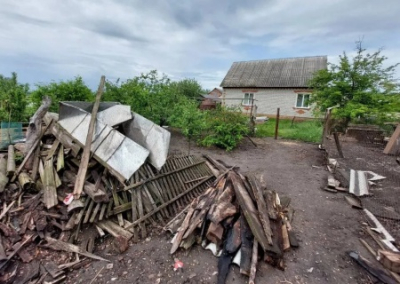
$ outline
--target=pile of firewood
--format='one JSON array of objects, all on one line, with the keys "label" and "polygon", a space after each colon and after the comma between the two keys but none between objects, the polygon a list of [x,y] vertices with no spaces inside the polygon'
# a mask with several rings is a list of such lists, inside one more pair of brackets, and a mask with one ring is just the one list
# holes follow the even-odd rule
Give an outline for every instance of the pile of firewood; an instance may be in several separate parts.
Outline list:
[{"label": "pile of firewood", "polygon": [[290,198],[280,198],[276,192],[266,189],[252,174],[245,177],[239,173],[238,169],[226,167],[220,162],[207,157],[214,167],[214,171],[218,171],[220,174],[213,186],[209,187],[202,195],[198,197],[179,215],[168,224],[165,229],[175,234],[172,240],[171,254],[175,253],[180,246],[187,249],[196,243],[210,250],[219,257],[218,270],[218,283],[225,283],[231,262],[240,266],[240,273],[249,276],[250,283],[254,283],[257,261],[261,259],[275,267],[284,270],[285,268],[283,253],[293,247],[298,247],[298,243],[294,232],[291,226],[294,210],[289,207]]}]

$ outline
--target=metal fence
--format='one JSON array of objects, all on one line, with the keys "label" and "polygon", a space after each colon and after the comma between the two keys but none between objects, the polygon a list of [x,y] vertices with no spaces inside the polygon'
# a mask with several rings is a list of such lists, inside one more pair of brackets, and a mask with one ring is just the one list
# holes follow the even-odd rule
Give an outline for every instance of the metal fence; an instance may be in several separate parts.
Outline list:
[{"label": "metal fence", "polygon": [[6,148],[8,145],[24,138],[23,131],[23,126],[21,122],[3,122],[3,120],[0,124],[0,149]]}]

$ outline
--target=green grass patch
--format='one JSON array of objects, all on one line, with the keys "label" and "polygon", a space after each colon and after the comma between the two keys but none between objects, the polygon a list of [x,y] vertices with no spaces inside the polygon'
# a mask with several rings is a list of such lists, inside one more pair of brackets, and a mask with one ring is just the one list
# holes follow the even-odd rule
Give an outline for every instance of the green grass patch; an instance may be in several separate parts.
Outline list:
[{"label": "green grass patch", "polygon": [[[292,120],[285,120],[281,119],[279,122],[279,130],[278,137],[286,139],[289,139],[307,142],[313,142],[317,143],[320,142],[323,128],[321,122],[316,120],[299,121],[292,124]],[[256,125],[257,130],[255,135],[258,137],[274,137],[276,119],[270,119],[263,124]]]}]

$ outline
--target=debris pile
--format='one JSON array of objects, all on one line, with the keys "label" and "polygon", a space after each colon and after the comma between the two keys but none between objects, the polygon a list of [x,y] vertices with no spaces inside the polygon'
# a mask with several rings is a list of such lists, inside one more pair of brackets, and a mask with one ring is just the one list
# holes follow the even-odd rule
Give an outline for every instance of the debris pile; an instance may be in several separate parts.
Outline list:
[{"label": "debris pile", "polygon": [[[113,103],[101,104],[94,129],[85,173],[82,180],[82,192],[76,193],[76,182],[80,175],[83,163],[84,149],[89,144],[79,138],[88,133],[90,113],[84,111],[93,109],[93,103],[62,103],[59,120],[55,114],[47,114],[40,119],[38,139],[34,140],[28,150],[28,141],[24,144],[10,145],[6,154],[0,156],[0,250],[0,283],[23,283],[39,278],[38,283],[57,283],[66,277],[65,270],[77,268],[89,259],[106,260],[94,254],[95,239],[108,234],[115,238],[116,252],[123,252],[129,247],[128,242],[132,237],[134,242],[147,236],[148,225],[162,225],[180,211],[214,182],[215,176],[204,159],[194,156],[167,156],[169,144],[169,133],[165,130],[121,105]],[[47,259],[43,248],[66,252],[63,261]],[[108,111],[115,107],[118,115],[110,118],[114,113],[110,112],[102,118],[102,113]],[[31,168],[26,168],[31,160]],[[23,157],[22,161],[14,158]],[[21,268],[24,273],[17,273]]]},{"label": "debris pile", "polygon": [[225,166],[223,163],[206,156],[214,172],[219,173],[216,181],[201,195],[194,199],[190,205],[180,214],[173,219],[164,229],[173,233],[171,254],[175,253],[180,246],[186,249],[197,243],[210,250],[219,257],[218,270],[218,283],[225,283],[231,262],[240,266],[240,273],[249,276],[250,283],[254,283],[257,262],[259,258],[275,267],[285,270],[284,253],[292,247],[298,247],[296,236],[291,225],[294,211],[290,206],[290,198],[280,198],[276,192],[267,189],[252,175],[244,176],[239,172],[238,168]]}]

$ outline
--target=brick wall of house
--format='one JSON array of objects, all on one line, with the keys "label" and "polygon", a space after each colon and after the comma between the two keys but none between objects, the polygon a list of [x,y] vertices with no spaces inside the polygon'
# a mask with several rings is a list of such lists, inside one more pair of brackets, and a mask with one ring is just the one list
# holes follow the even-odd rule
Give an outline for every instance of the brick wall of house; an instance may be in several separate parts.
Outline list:
[{"label": "brick wall of house", "polygon": [[257,116],[264,116],[275,117],[278,106],[280,109],[280,114],[282,118],[286,117],[290,118],[294,116],[301,118],[313,118],[312,109],[296,108],[297,93],[308,93],[305,91],[290,89],[234,89],[224,88],[222,99],[223,103],[228,106],[240,106],[243,112],[249,112],[248,107],[244,107],[242,104],[242,100],[246,92],[250,93],[254,93],[255,104],[257,107]]}]

